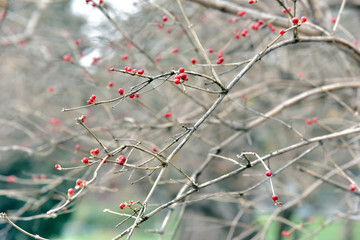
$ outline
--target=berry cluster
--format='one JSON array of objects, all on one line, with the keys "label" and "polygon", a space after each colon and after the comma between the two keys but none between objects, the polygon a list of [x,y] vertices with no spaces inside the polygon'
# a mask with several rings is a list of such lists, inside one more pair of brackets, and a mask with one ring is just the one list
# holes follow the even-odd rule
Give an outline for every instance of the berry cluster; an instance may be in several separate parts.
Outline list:
[{"label": "berry cluster", "polygon": [[130,67],[125,67],[124,70],[130,73],[132,72],[133,74],[137,74],[142,75],[144,73],[144,69],[136,70],[138,69],[133,69]]},{"label": "berry cluster", "polygon": [[86,4],[87,4],[91,2],[92,2],[92,6],[95,7],[99,5],[103,4],[103,0],[99,0],[99,1],[98,5],[95,1],[91,0],[85,0]]},{"label": "berry cluster", "polygon": [[98,148],[94,149],[93,148],[90,152],[91,156],[96,157],[99,153],[100,152]]},{"label": "berry cluster", "polygon": [[[215,62],[218,64],[220,64],[224,62],[223,53],[221,50],[219,51],[218,52],[218,60]],[[245,30],[244,28],[243,32]]]},{"label": "berry cluster", "polygon": [[174,79],[174,83],[177,84],[184,83],[182,82],[188,81],[187,74],[185,73],[185,69],[182,67],[180,67],[177,72],[178,74],[175,75]]},{"label": "berry cluster", "polygon": [[317,117],[313,117],[312,119],[306,119],[305,122],[307,125],[311,125],[313,123],[317,123],[318,120]]},{"label": "berry cluster", "polygon": [[93,94],[89,99],[87,102],[88,105],[89,103],[89,105],[94,103],[96,99],[96,95]]}]

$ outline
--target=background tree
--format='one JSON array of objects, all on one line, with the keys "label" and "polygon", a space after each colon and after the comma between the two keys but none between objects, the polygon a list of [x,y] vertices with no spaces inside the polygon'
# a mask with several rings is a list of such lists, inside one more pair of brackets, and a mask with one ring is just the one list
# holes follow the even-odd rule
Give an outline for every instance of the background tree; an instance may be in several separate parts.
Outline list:
[{"label": "background tree", "polygon": [[[172,1],[136,1],[129,12],[117,6],[118,1],[55,1],[2,1],[1,28],[1,133],[0,208],[2,220],[0,236],[5,239],[49,238],[74,239],[118,239],[122,237],[138,239],[249,239],[310,238],[329,239],[329,235],[351,240],[358,224],[359,106],[359,70],[360,52],[357,42],[359,38],[359,1],[230,1],[204,0]],[[85,18],[79,12],[89,13]]]}]

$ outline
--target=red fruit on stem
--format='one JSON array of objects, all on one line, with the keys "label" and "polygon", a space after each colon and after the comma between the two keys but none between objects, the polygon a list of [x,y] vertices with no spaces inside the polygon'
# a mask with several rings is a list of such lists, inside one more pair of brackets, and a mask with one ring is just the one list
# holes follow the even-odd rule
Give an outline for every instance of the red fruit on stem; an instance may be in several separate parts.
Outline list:
[{"label": "red fruit on stem", "polygon": [[196,64],[196,59],[192,58],[191,60],[192,64]]},{"label": "red fruit on stem", "polygon": [[168,17],[167,16],[163,16],[162,19],[165,23],[168,19]]},{"label": "red fruit on stem", "polygon": [[240,17],[244,15],[245,15],[246,11],[244,10],[241,11],[236,14]]},{"label": "red fruit on stem", "polygon": [[67,54],[63,56],[63,60],[67,62],[72,62],[73,60],[71,56]]},{"label": "red fruit on stem", "polygon": [[119,206],[120,209],[124,209],[126,206],[126,204],[125,203],[121,203]]},{"label": "red fruit on stem", "polygon": [[61,168],[62,167],[58,164],[56,164],[55,167],[56,169],[60,170]]},{"label": "red fruit on stem", "polygon": [[81,179],[77,179],[76,184],[77,186],[81,186],[82,182],[82,180]]},{"label": "red fruit on stem", "polygon": [[118,157],[117,160],[118,164],[120,165],[124,165],[124,164],[126,160],[126,158],[122,155]]},{"label": "red fruit on stem", "polygon": [[278,199],[278,196],[277,195],[273,195],[272,198],[272,199],[275,203]]},{"label": "red fruit on stem", "polygon": [[298,24],[299,20],[297,17],[294,17],[292,20],[293,24]]},{"label": "red fruit on stem", "polygon": [[73,188],[69,188],[68,191],[68,195],[70,196],[74,193],[74,189]]},{"label": "red fruit on stem", "polygon": [[280,30],[279,34],[282,35],[285,33],[285,30],[281,29],[283,30]]},{"label": "red fruit on stem", "polygon": [[85,156],[82,160],[82,161],[84,164],[88,164],[89,163],[89,159],[86,157]]},{"label": "red fruit on stem", "polygon": [[121,95],[125,94],[124,93],[124,89],[120,88],[119,87],[118,93]]},{"label": "red fruit on stem", "polygon": [[144,69],[141,69],[136,72],[140,75],[142,75],[144,73]]},{"label": "red fruit on stem", "polygon": [[168,112],[164,114],[165,119],[166,118],[170,118],[172,115],[172,113],[170,112]]},{"label": "red fruit on stem", "polygon": [[272,176],[272,172],[270,170],[266,170],[266,176],[271,177]]},{"label": "red fruit on stem", "polygon": [[311,119],[306,119],[305,122],[307,125],[311,125],[312,123]]},{"label": "red fruit on stem", "polygon": [[353,191],[351,192],[355,191],[356,187],[355,188],[355,184],[351,183],[353,184],[350,184],[350,191]]}]

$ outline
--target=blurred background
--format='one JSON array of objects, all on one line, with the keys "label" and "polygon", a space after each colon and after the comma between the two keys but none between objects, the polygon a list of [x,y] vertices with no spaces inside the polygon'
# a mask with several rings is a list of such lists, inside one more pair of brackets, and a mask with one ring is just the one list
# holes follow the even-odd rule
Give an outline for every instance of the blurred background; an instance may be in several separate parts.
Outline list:
[{"label": "blurred background", "polygon": [[[130,226],[134,220],[104,210],[132,214],[130,209],[119,210],[119,204],[145,200],[159,171],[134,170],[114,164],[116,156],[103,166],[95,183],[53,217],[45,213],[67,200],[67,188],[74,188],[76,179],[91,180],[97,164],[87,166],[81,161],[93,148],[100,148],[100,158],[106,155],[97,142],[76,120],[81,115],[87,115],[85,123],[109,150],[114,150],[125,144],[136,146],[167,158],[182,139],[184,133],[198,121],[217,99],[221,88],[201,75],[213,76],[176,2],[164,0],[150,1],[85,1],[80,0],[18,1],[1,0],[0,5],[0,210],[26,231],[51,239],[112,239]],[[359,123],[359,87],[340,87],[332,91],[323,91],[288,105],[277,114],[259,124],[253,124],[269,111],[299,95],[321,86],[359,82],[360,1],[347,1],[334,35],[345,41],[342,45],[331,41],[295,42],[272,51],[255,64],[231,90],[214,112],[197,130],[171,161],[177,167],[169,166],[149,202],[149,211],[175,198],[187,180],[176,168],[191,176],[206,160],[211,159],[197,179],[200,184],[231,172],[247,161],[236,156],[244,152],[253,152],[263,156],[305,140],[347,129]],[[268,239],[355,239],[359,233],[359,134],[352,134],[297,148],[269,159],[265,162],[274,173],[300,155],[304,155],[272,178],[275,191],[285,208],[275,206],[271,198],[273,194],[261,163],[190,195],[175,208],[162,236],[153,231],[161,228],[168,210],[160,211],[135,230],[133,239],[218,239],[256,239],[262,233]],[[280,30],[292,26],[291,18],[278,1],[263,1],[253,4],[241,0],[225,1],[189,1],[181,1],[193,28],[224,86],[228,86],[251,58],[264,49],[278,36]],[[295,16],[307,16],[308,24],[299,27],[299,35],[307,37],[324,36],[332,32],[341,5],[339,1],[309,1],[297,1]],[[143,151],[129,147],[121,152],[130,164],[157,167],[158,161]],[[0,239],[29,239],[31,238],[0,219]],[[165,75],[145,85],[146,78],[109,70],[110,66],[122,70],[125,66],[145,70],[145,76]],[[188,72],[189,81],[182,85],[174,84],[174,73],[181,66]],[[119,96],[118,89],[123,88],[127,94],[143,85],[138,97],[115,100]],[[110,102],[89,107],[86,102],[94,93],[97,101]],[[294,14],[294,1],[281,1]],[[289,31],[277,41],[293,39],[293,32]],[[339,168],[327,181],[320,181],[324,176]],[[224,64],[215,64],[221,54],[224,59]],[[60,171],[55,168],[56,163],[69,170]],[[354,193],[348,189],[351,184],[357,185]],[[245,37],[241,35],[245,28],[248,32]]]}]

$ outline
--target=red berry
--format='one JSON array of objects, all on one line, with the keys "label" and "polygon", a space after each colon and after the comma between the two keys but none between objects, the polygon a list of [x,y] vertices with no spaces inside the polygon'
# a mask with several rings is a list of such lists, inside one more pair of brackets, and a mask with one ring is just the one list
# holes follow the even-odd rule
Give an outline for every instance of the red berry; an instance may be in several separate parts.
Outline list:
[{"label": "red berry", "polygon": [[304,73],[302,72],[300,72],[298,76],[301,78],[303,78],[304,77]]},{"label": "red berry", "polygon": [[257,29],[261,26],[260,25],[259,23],[254,23],[256,24],[252,24],[251,28],[255,30],[259,30]]},{"label": "red berry", "polygon": [[97,5],[94,1],[92,4],[93,7],[96,7]]},{"label": "red berry", "polygon": [[248,2],[249,4],[253,4],[254,2],[254,0],[249,0]]},{"label": "red berry", "polygon": [[240,34],[236,33],[235,36],[236,39],[239,39],[240,38]]},{"label": "red berry", "polygon": [[313,123],[316,123],[318,121],[317,117],[313,117],[312,120]]},{"label": "red berry", "polygon": [[67,62],[72,62],[73,60],[71,56],[67,54],[63,56],[63,60]]},{"label": "red berry", "polygon": [[276,31],[276,28],[272,27],[274,28],[271,28],[271,31],[274,32]]},{"label": "red berry", "polygon": [[56,169],[61,170],[61,166],[58,164],[56,164],[55,167]]},{"label": "red berry", "polygon": [[245,29],[241,32],[241,36],[245,37],[248,32],[248,31],[249,30]]},{"label": "red berry", "polygon": [[332,18],[329,20],[333,23],[335,23],[337,19],[333,17],[334,18]]},{"label": "red berry", "polygon": [[236,14],[240,17],[244,15],[245,15],[246,11],[244,10],[241,11]]},{"label": "red berry", "polygon": [[124,93],[124,89],[120,88],[119,87],[118,93],[121,95],[125,94]]},{"label": "red berry", "polygon": [[266,170],[266,176],[271,177],[272,176],[272,172],[270,170]]},{"label": "red berry", "polygon": [[109,66],[107,69],[108,72],[114,71],[114,67],[113,66]]},{"label": "red berry", "polygon": [[113,87],[114,83],[113,82],[109,82],[108,85],[109,88]]},{"label": "red berry", "polygon": [[81,41],[82,40],[76,40],[75,43],[76,45],[80,45]]},{"label": "red berry", "polygon": [[356,187],[355,188],[355,184],[351,183],[353,184],[350,184],[350,189],[351,191],[355,191]]},{"label": "red berry", "polygon": [[136,93],[135,96],[137,98],[141,97],[140,96],[139,93]]},{"label": "red berry", "polygon": [[90,100],[95,101],[96,97],[97,96],[93,94],[90,98]]},{"label": "red berry", "polygon": [[91,100],[89,100],[88,99],[87,104],[90,104],[88,105],[95,103]]},{"label": "red berry", "polygon": [[184,73],[185,69],[182,67],[181,66],[178,70],[179,73]]},{"label": "red berry", "polygon": [[80,145],[76,145],[75,147],[76,151],[79,151],[80,149]]},{"label": "red berry", "polygon": [[68,195],[70,196],[74,193],[74,189],[73,188],[69,188],[68,191]]},{"label": "red berry", "polygon": [[186,79],[187,76],[186,73],[182,73],[179,75],[181,79]]},{"label": "red berry", "polygon": [[53,87],[49,86],[51,87],[48,87],[48,91],[51,92],[55,91],[54,90]]},{"label": "red berry", "polygon": [[86,157],[85,156],[82,160],[82,161],[84,164],[88,164],[89,163],[89,159]]},{"label": "red berry", "polygon": [[163,16],[162,20],[165,22],[169,19],[168,18],[167,16]]},{"label": "red berry", "polygon": [[118,157],[117,160],[118,164],[120,165],[124,165],[124,164],[126,160],[126,158],[122,155]]},{"label": "red berry", "polygon": [[128,55],[123,55],[122,57],[121,55],[121,60],[127,60],[128,59]]},{"label": "red berry", "polygon": [[298,24],[299,20],[297,17],[294,17],[292,20],[293,24]]},{"label": "red berry", "polygon": [[160,60],[158,56],[156,59],[155,57],[155,62],[159,62]]},{"label": "red berry", "polygon": [[196,59],[192,58],[191,60],[192,64],[196,64]]},{"label": "red berry", "polygon": [[278,199],[278,196],[277,195],[273,195],[272,198],[272,199],[275,203]]},{"label": "red berry", "polygon": [[94,149],[94,151],[95,155],[99,154],[100,150],[99,152],[99,149]]},{"label": "red berry", "polygon": [[140,71],[139,69],[137,73],[140,75],[142,75],[144,73],[144,69],[140,69]]},{"label": "red berry", "polygon": [[180,82],[180,79],[175,79],[174,82],[176,84],[180,84],[181,80]]},{"label": "red berry", "polygon": [[[83,115],[80,117],[82,122],[84,122],[86,118],[86,115]],[[79,150],[80,148],[80,146],[78,145],[76,146],[79,146]]]},{"label": "red berry", "polygon": [[311,125],[312,123],[311,119],[306,119],[305,122],[307,125]]},{"label": "red berry", "polygon": [[285,30],[281,29],[283,30],[280,30],[279,34],[282,35],[285,33]]},{"label": "red berry", "polygon": [[130,93],[129,98],[131,98],[131,99],[135,97],[135,94],[131,94]]},{"label": "red berry", "polygon": [[[282,12],[285,13],[287,12],[286,9],[283,9]],[[291,12],[291,8],[289,6],[288,11]]]},{"label": "red berry", "polygon": [[302,16],[300,20],[302,22],[300,23],[305,23],[307,20],[308,19],[304,16]]},{"label": "red berry", "polygon": [[220,49],[218,52],[218,58],[219,58],[223,56],[223,53]]},{"label": "red berry", "polygon": [[220,62],[217,64],[220,64],[224,62],[224,58],[222,57],[220,57],[217,62]]},{"label": "red berry", "polygon": [[260,25],[264,24],[264,21],[261,19],[260,18],[258,22]]},{"label": "red berry", "polygon": [[7,181],[8,183],[12,183],[15,182],[16,178],[14,175],[11,175],[7,177]]},{"label": "red berry", "polygon": [[137,69],[133,69],[132,71],[135,75],[137,73]]},{"label": "red berry", "polygon": [[168,112],[164,114],[165,119],[166,118],[170,118],[172,115],[172,113],[170,112]]},{"label": "red berry", "polygon": [[131,67],[127,67],[126,71],[131,72],[132,70],[132,68]]},{"label": "red berry", "polygon": [[178,51],[178,49],[176,48],[172,50],[172,53],[177,53]]},{"label": "red berry", "polygon": [[291,235],[291,233],[286,231],[282,231],[281,234],[282,236],[286,237],[290,237]]},{"label": "red berry", "polygon": [[152,149],[153,152],[157,152],[157,150],[154,146]]},{"label": "red berry", "polygon": [[231,23],[232,23],[233,19],[232,18],[228,18],[228,22]]},{"label": "red berry", "polygon": [[82,180],[81,179],[77,179],[76,184],[76,185],[81,186],[82,182]]},{"label": "red berry", "polygon": [[120,209],[124,209],[126,206],[126,204],[125,203],[121,203],[119,206]]}]

